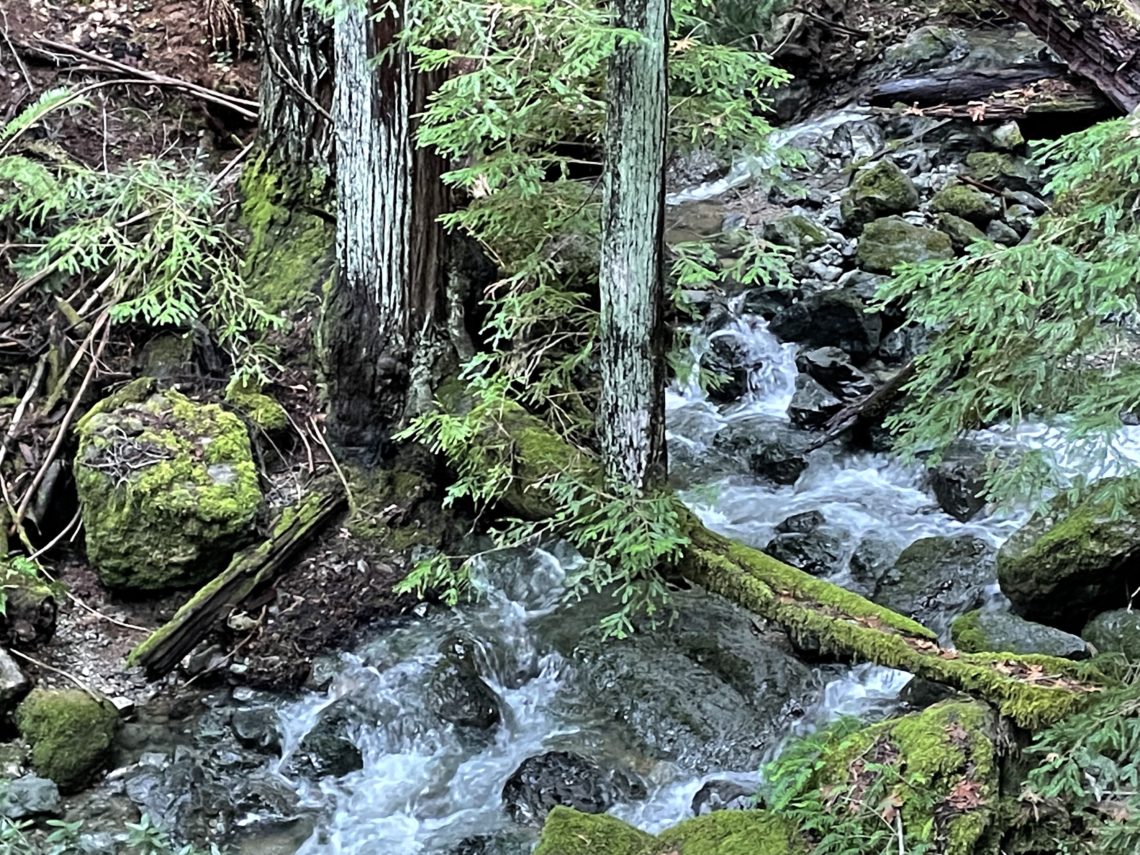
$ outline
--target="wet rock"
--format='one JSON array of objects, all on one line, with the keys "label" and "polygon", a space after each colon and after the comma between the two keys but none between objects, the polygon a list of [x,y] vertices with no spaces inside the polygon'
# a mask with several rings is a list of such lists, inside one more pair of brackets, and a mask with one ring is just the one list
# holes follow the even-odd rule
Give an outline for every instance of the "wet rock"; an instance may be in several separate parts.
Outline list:
[{"label": "wet rock", "polygon": [[878,218],[910,211],[917,207],[919,200],[918,190],[908,176],[891,160],[881,160],[859,171],[841,201],[841,215],[846,228],[857,234],[867,223]]},{"label": "wet rock", "polygon": [[1002,151],[1013,151],[1021,148],[1025,143],[1025,139],[1016,121],[1009,121],[997,126],[990,131],[988,135],[991,145]]},{"label": "wet rock", "polygon": [[[1007,191],[1006,195],[1024,208],[1025,212],[1031,217],[1045,213],[1048,209],[1047,204],[1040,198],[1032,193],[1021,191]],[[1010,210],[1015,206],[1008,206],[1005,219],[1010,223]]]},{"label": "wet rock", "polygon": [[847,352],[856,363],[864,361],[878,348],[882,329],[882,318],[876,313],[868,313],[857,295],[842,290],[832,290],[811,295],[779,312],[770,323],[770,331],[784,341],[794,341],[813,347],[836,346]]},{"label": "wet rock", "polygon": [[972,244],[987,240],[987,235],[972,223],[952,214],[942,213],[937,216],[938,228],[949,237],[953,248],[957,251],[962,251]]},{"label": "wet rock", "polygon": [[571,752],[554,751],[526,759],[503,785],[502,800],[507,813],[517,824],[540,825],[552,809],[560,805],[591,814],[602,814],[618,801],[645,797],[645,790],[643,785],[621,772],[604,770],[592,761]]},{"label": "wet rock", "polygon": [[558,807],[551,811],[542,831],[542,835],[533,855],[642,855],[657,848],[654,844],[654,837],[612,816],[583,813],[569,808]]},{"label": "wet rock", "polygon": [[787,518],[776,527],[776,534],[764,548],[765,552],[777,559],[814,575],[828,575],[836,570],[843,551],[843,540],[827,530],[823,516],[818,512],[806,512]]},{"label": "wet rock", "polygon": [[263,500],[247,431],[239,418],[215,405],[199,404],[174,391],[152,394],[153,382],[140,380],[97,405],[79,423],[75,475],[89,556],[105,586],[122,589],[151,590],[196,584],[219,570],[250,534]]},{"label": "wet rock", "polygon": [[352,740],[350,731],[351,719],[347,710],[342,706],[338,705],[325,712],[318,723],[301,742],[291,767],[300,773],[316,777],[341,777],[363,768],[363,758],[360,750]]},{"label": "wet rock", "polygon": [[1140,661],[1140,612],[1124,609],[1119,609],[1100,614],[1091,620],[1083,629],[1082,636],[1087,642],[1095,647],[1098,653],[1120,653],[1133,662]]},{"label": "wet rock", "polygon": [[1080,637],[1049,627],[1028,621],[1015,615],[1003,612],[974,610],[958,617],[951,623],[951,635],[953,642],[958,649],[967,653],[990,652],[1006,652],[1018,654],[1041,654],[1077,660],[1088,658],[1089,652],[1085,643]]},{"label": "wet rock", "polygon": [[277,713],[273,707],[265,705],[236,708],[231,715],[231,726],[235,735],[244,746],[261,750],[276,750],[279,746],[279,737],[277,729]]},{"label": "wet rock", "polygon": [[741,303],[741,311],[746,314],[751,314],[770,320],[782,310],[792,305],[797,296],[797,290],[788,288],[753,288],[744,293]]},{"label": "wet rock", "polygon": [[63,792],[72,792],[83,787],[109,761],[113,736],[118,723],[118,714],[108,701],[95,699],[86,692],[78,690],[52,690],[36,688],[24,699],[17,709],[15,717],[19,731],[30,747],[32,764],[37,773],[54,781]]},{"label": "wet rock", "polygon": [[774,244],[791,247],[802,254],[804,251],[826,245],[831,238],[831,233],[802,214],[793,213],[782,217],[766,225],[764,229],[764,238]]},{"label": "wet rock", "polygon": [[1004,543],[998,555],[997,572],[1002,591],[1010,600],[1014,612],[1030,620],[1078,632],[1093,615],[1120,605],[1126,596],[1140,586],[1140,566],[1135,559],[1140,552],[1140,478],[1127,478],[1100,485],[1116,494],[1115,498],[1095,493],[1075,502],[1062,494],[1052,500]]},{"label": "wet rock", "polygon": [[779,523],[775,528],[776,533],[806,533],[816,530],[826,522],[821,512],[812,510],[791,515]]},{"label": "wet rock", "polygon": [[872,535],[861,540],[854,550],[849,561],[849,570],[852,581],[851,588],[856,592],[868,597],[875,590],[880,580],[891,570],[898,555],[898,549],[893,543],[883,538]]},{"label": "wet rock", "polygon": [[57,784],[51,780],[31,775],[26,775],[7,781],[0,781],[0,815],[13,820],[18,820],[42,815],[58,816],[62,808],[62,802]]},{"label": "wet rock", "polygon": [[21,570],[12,560],[0,558],[0,585],[5,593],[5,607],[0,616],[0,644],[5,644],[14,648],[45,643],[53,637],[57,619],[57,605],[55,595],[49,586],[38,576]]},{"label": "wet rock", "polygon": [[691,804],[691,810],[694,815],[701,816],[718,811],[733,810],[747,810],[756,806],[757,797],[754,790],[731,781],[715,780],[704,784],[693,797]]},{"label": "wet rock", "polygon": [[860,398],[874,392],[874,386],[868,377],[852,365],[850,358],[844,350],[834,347],[822,347],[802,352],[797,356],[796,363],[798,369],[812,377],[828,390],[842,399]]},{"label": "wet rock", "polygon": [[889,273],[901,264],[953,258],[954,254],[949,236],[942,232],[931,228],[913,225],[900,217],[887,217],[870,222],[864,230],[857,249],[857,257],[862,268],[870,272]]},{"label": "wet rock", "polygon": [[966,534],[954,537],[931,537],[920,539],[904,549],[892,568],[880,581],[873,597],[874,602],[912,618],[937,631],[945,630],[953,616],[982,605],[986,588],[994,579],[994,551],[986,542]]},{"label": "wet rock", "polygon": [[879,355],[884,361],[894,363],[906,363],[929,348],[930,332],[924,327],[914,324],[909,324],[895,329],[883,337],[879,350]]},{"label": "wet rock", "polygon": [[528,852],[533,844],[532,841],[518,834],[512,834],[508,832],[472,836],[464,839],[451,851],[450,855],[516,855],[516,853]]},{"label": "wet rock", "polygon": [[966,183],[953,182],[937,192],[930,200],[930,209],[935,212],[949,214],[970,222],[978,226],[983,226],[1001,214],[1001,203],[992,195]]},{"label": "wet rock", "polygon": [[964,522],[975,516],[985,505],[984,492],[988,475],[993,465],[984,451],[960,444],[949,449],[939,463],[929,469],[930,485],[940,508],[954,518]]},{"label": "wet rock", "polygon": [[729,403],[744,397],[749,390],[749,378],[752,371],[759,367],[759,363],[752,355],[746,342],[737,334],[731,331],[722,331],[710,336],[708,349],[702,356],[700,361],[702,370],[714,376],[717,382],[709,385],[708,392],[709,399],[720,403]]},{"label": "wet rock", "polygon": [[788,409],[788,416],[794,424],[804,428],[818,428],[826,424],[830,418],[842,409],[843,403],[815,380],[806,374],[799,374],[796,379],[796,389]]},{"label": "wet rock", "polygon": [[812,439],[810,435],[787,424],[784,420],[761,416],[752,416],[727,423],[713,438],[713,449],[729,458],[747,461],[748,469],[758,476],[779,484],[793,484],[808,467],[807,449]]},{"label": "wet rock", "polygon": [[498,697],[480,675],[474,653],[474,643],[460,637],[453,637],[445,642],[442,649],[445,657],[434,668],[429,679],[428,694],[433,711],[443,720],[461,727],[479,730],[489,730],[499,723],[502,716]]},{"label": "wet rock", "polygon": [[1008,207],[1004,216],[1005,223],[1009,225],[1014,233],[1022,237],[1029,233],[1036,221],[1036,215],[1030,208],[1023,204],[1015,204]]},{"label": "wet rock", "polygon": [[1010,226],[999,220],[994,220],[987,226],[986,235],[988,239],[1005,246],[1013,246],[1020,242],[1020,235]]},{"label": "wet rock", "polygon": [[899,694],[899,700],[913,710],[922,710],[955,696],[956,690],[949,686],[919,677],[914,677],[903,687]]},{"label": "wet rock", "polygon": [[31,688],[31,684],[16,662],[6,650],[0,647],[0,716],[6,716]]},{"label": "wet rock", "polygon": [[902,42],[890,46],[883,52],[883,62],[886,67],[901,72],[911,72],[934,67],[942,67],[959,61],[970,53],[971,46],[966,34],[962,30],[942,25],[921,26],[910,32]]},{"label": "wet rock", "polygon": [[966,157],[966,165],[970,175],[982,183],[1004,190],[1024,191],[1034,193],[1039,191],[1041,183],[1039,170],[1030,162],[1021,157],[999,152],[973,152]]}]

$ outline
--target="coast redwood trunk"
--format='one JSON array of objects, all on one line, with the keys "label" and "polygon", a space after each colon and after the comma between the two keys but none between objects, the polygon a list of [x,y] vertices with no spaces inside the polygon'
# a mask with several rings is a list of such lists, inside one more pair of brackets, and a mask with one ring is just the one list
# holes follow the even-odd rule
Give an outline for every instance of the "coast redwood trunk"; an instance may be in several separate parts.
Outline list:
[{"label": "coast redwood trunk", "polygon": [[663,316],[664,293],[663,238],[665,141],[667,109],[667,42],[668,0],[615,0],[612,6],[616,26],[638,31],[642,39],[617,46],[608,71],[606,149],[603,183],[603,217],[600,268],[600,347],[602,380],[598,430],[607,476],[612,483],[628,485],[640,490],[664,483],[666,471],[664,391],[667,340]]},{"label": "coast redwood trunk", "polygon": [[342,448],[371,455],[381,451],[390,433],[401,425],[412,374],[412,364],[423,331],[433,323],[442,297],[443,239],[437,216],[444,211],[445,195],[440,178],[443,168],[438,157],[414,145],[415,119],[437,81],[415,71],[407,54],[395,46],[404,9],[401,2],[376,19],[377,4],[347,6],[334,21],[335,68],[334,119],[336,131],[337,246],[338,270],[324,310],[323,330],[330,403],[329,437]]},{"label": "coast redwood trunk", "polygon": [[1074,72],[1087,78],[1124,112],[1130,112],[1140,104],[1140,3],[1135,0],[1110,0],[1094,3],[1083,0],[998,0],[998,5],[1012,17],[1022,22],[1039,38],[1048,44],[1053,50]]}]

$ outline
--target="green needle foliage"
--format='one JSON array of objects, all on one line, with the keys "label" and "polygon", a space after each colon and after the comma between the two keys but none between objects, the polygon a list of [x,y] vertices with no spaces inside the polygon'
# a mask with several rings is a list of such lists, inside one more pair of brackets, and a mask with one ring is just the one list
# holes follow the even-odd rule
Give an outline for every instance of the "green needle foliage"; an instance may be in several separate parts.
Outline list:
[{"label": "green needle foliage", "polygon": [[[1134,116],[1100,124],[1042,146],[1037,153],[1057,202],[1051,212],[1040,219],[1028,240],[1008,249],[987,242],[977,243],[960,259],[903,269],[879,294],[880,301],[903,304],[910,318],[937,331],[929,350],[920,356],[904,409],[888,421],[908,451],[934,449],[936,457],[958,434],[1006,419],[1015,425],[1033,418],[1066,426],[1068,444],[1102,460],[1112,454],[1111,434],[1121,426],[1121,415],[1140,411],[1140,378],[1135,331],[1140,260],[1140,119]],[[1009,498],[1048,485],[1050,469],[1038,456],[1022,455],[990,479],[994,499]]]}]

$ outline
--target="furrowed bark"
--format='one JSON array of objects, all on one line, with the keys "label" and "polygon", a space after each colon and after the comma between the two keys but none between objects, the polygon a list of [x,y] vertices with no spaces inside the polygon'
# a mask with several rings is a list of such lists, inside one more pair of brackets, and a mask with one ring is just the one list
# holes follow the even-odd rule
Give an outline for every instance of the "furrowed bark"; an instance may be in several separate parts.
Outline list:
[{"label": "furrowed bark", "polygon": [[331,405],[329,435],[340,447],[376,453],[401,420],[408,388],[411,359],[421,332],[435,319],[442,292],[443,238],[437,218],[444,209],[445,195],[440,176],[444,170],[438,157],[415,146],[415,118],[438,81],[416,71],[408,54],[396,46],[403,9],[389,11],[377,20],[370,10],[351,4],[334,22],[336,81],[333,112],[336,129],[337,242],[339,272],[325,307],[324,328]]},{"label": "furrowed bark", "polygon": [[601,389],[598,427],[606,471],[612,482],[642,489],[665,482],[664,370],[666,345],[663,318],[664,290],[663,248],[665,143],[667,99],[666,65],[668,0],[616,0],[613,6],[617,26],[637,31],[642,38],[617,46],[609,68],[605,171],[603,175],[603,216],[600,267],[600,325]]},{"label": "furrowed bark", "polygon": [[[684,577],[793,632],[818,643],[822,649],[901,670],[960,689],[991,703],[1020,726],[1032,729],[1054,722],[1080,706],[1102,686],[1077,663],[1050,657],[1003,654],[963,654],[940,646],[934,633],[915,621],[707,529],[678,499],[677,511],[689,541],[677,568]],[[541,484],[555,474],[566,473],[587,483],[604,484],[605,472],[599,460],[565,442],[519,406],[504,409],[501,427],[515,439],[513,466],[517,487],[503,500],[517,513],[533,518],[554,513]]]},{"label": "furrowed bark", "polygon": [[1088,79],[1124,112],[1130,112],[1140,104],[1140,3],[1135,0],[1109,0],[1094,3],[1087,0],[998,0],[998,5],[1012,17],[1022,22],[1041,39],[1076,73]]}]

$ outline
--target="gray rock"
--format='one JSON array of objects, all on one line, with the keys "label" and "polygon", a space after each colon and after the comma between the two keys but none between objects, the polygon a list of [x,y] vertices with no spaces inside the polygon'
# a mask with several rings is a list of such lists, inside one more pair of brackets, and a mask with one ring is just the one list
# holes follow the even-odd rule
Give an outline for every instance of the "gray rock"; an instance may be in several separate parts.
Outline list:
[{"label": "gray rock", "polygon": [[1020,242],[1021,236],[1015,230],[1005,223],[999,220],[994,220],[987,225],[986,234],[987,238],[997,243],[1007,246],[1013,246]]},{"label": "gray rock", "polygon": [[1044,625],[1031,622],[1010,613],[975,610],[960,616],[954,620],[951,626],[951,636],[956,647],[963,652],[1005,652],[1017,654],[1041,654],[1077,660],[1088,658],[1089,652],[1086,643],[1079,637]]},{"label": "gray rock", "polygon": [[775,527],[776,533],[806,533],[816,530],[826,522],[821,512],[813,510],[792,515],[786,518]]},{"label": "gray rock", "polygon": [[950,214],[980,226],[984,225],[999,215],[1001,211],[1001,204],[994,196],[973,186],[958,182],[953,182],[937,192],[930,200],[930,209],[935,212]]},{"label": "gray rock", "polygon": [[849,570],[851,579],[850,588],[866,597],[873,593],[881,579],[891,570],[898,555],[898,548],[887,539],[872,535],[861,540],[854,550],[849,561]]},{"label": "gray rock", "polygon": [[273,750],[279,747],[279,737],[277,729],[277,713],[273,707],[266,705],[235,708],[231,715],[231,725],[235,735],[242,744],[250,748],[265,750]]},{"label": "gray rock", "polygon": [[746,314],[752,314],[769,320],[781,311],[792,305],[796,298],[798,293],[795,289],[785,288],[753,288],[744,293],[741,303],[741,311]]},{"label": "gray rock", "polygon": [[1002,124],[993,129],[989,135],[991,143],[994,147],[1003,151],[1013,151],[1022,147],[1025,143],[1025,139],[1016,121],[1010,121]]},{"label": "gray rock", "polygon": [[849,354],[856,363],[864,361],[875,352],[879,344],[882,330],[882,318],[876,313],[869,313],[858,296],[843,290],[832,290],[811,295],[779,312],[771,321],[770,330],[784,341],[794,341],[813,347],[836,346]]},{"label": "gray rock", "polygon": [[701,369],[716,375],[720,381],[708,389],[709,399],[722,403],[729,403],[743,397],[749,391],[749,378],[752,371],[759,367],[759,362],[751,355],[747,343],[737,334],[730,330],[723,330],[712,335],[709,340],[708,350],[701,357]]},{"label": "gray rock", "polygon": [[972,223],[958,216],[947,213],[940,213],[937,219],[939,229],[948,236],[954,249],[958,251],[962,251],[972,244],[987,240],[987,234]]},{"label": "gray rock", "polygon": [[28,774],[10,781],[0,781],[0,815],[15,820],[44,815],[58,816],[61,812],[62,802],[58,787],[52,780]]},{"label": "gray rock", "polygon": [[874,391],[874,386],[868,377],[852,365],[850,358],[844,350],[834,347],[822,347],[802,352],[797,356],[796,363],[798,369],[812,377],[829,391],[844,400],[863,397]]},{"label": "gray rock", "polygon": [[1036,192],[1040,189],[1041,179],[1039,170],[1030,162],[1023,158],[1000,152],[973,152],[966,157],[966,165],[970,175],[982,183],[1004,190]]},{"label": "gray rock", "polygon": [[574,753],[563,751],[552,751],[525,760],[508,779],[502,789],[502,800],[507,813],[515,823],[540,826],[550,811],[557,806],[566,806],[585,813],[602,814],[616,802],[645,797],[645,786],[631,776],[616,770],[605,771],[594,762]]},{"label": "gray rock", "polygon": [[740,460],[745,462],[749,470],[758,476],[779,484],[794,484],[808,466],[807,449],[812,439],[810,435],[787,424],[784,420],[761,416],[752,416],[745,419],[735,420],[724,426],[713,438],[713,450],[732,460]]},{"label": "gray rock", "polygon": [[1035,224],[1036,216],[1028,206],[1020,204],[1008,206],[1005,215],[1005,222],[1011,227],[1012,231],[1020,236],[1025,236]]},{"label": "gray rock", "polygon": [[826,245],[833,234],[802,214],[794,213],[784,216],[764,226],[764,238],[772,243],[793,248],[802,254],[804,251]]},{"label": "gray rock", "polygon": [[885,361],[895,363],[905,363],[926,350],[929,346],[930,334],[926,328],[915,324],[907,324],[893,330],[887,335],[883,339],[879,349],[879,356]]},{"label": "gray rock", "polygon": [[434,712],[443,720],[461,727],[477,730],[489,730],[499,723],[502,717],[499,699],[495,693],[479,674],[474,652],[474,643],[460,636],[454,636],[446,641],[441,649],[445,657],[435,666],[429,679],[429,702]]},{"label": "gray rock", "polygon": [[1085,640],[1094,646],[1099,653],[1117,653],[1122,654],[1131,661],[1140,661],[1140,612],[1124,609],[1120,609],[1103,613],[1092,619],[1083,629],[1082,635]]},{"label": "gray rock", "polygon": [[843,552],[843,540],[826,528],[824,517],[819,512],[810,511],[788,517],[777,526],[775,535],[764,548],[769,555],[814,575],[828,575],[836,570]]},{"label": "gray rock", "polygon": [[806,374],[799,374],[796,379],[796,389],[788,409],[788,416],[794,424],[804,428],[815,428],[823,426],[834,415],[842,409],[843,403],[818,382]]},{"label": "gray rock", "polygon": [[746,810],[755,807],[757,802],[757,794],[753,790],[731,781],[715,780],[704,784],[693,797],[691,804],[691,811],[696,816],[702,816],[713,812],[727,810]]},{"label": "gray rock", "polygon": [[10,713],[31,688],[31,683],[15,661],[5,649],[0,648],[0,716]]},{"label": "gray rock", "polygon": [[904,549],[892,568],[879,582],[872,599],[877,603],[914,619],[936,631],[945,631],[954,615],[982,606],[985,589],[994,578],[994,551],[986,542],[967,534],[954,537],[931,537],[920,539]]},{"label": "gray rock", "polygon": [[987,475],[992,468],[984,451],[958,444],[945,454],[940,462],[929,470],[930,485],[941,509],[954,518],[964,522],[972,518],[985,506],[984,492]]}]

